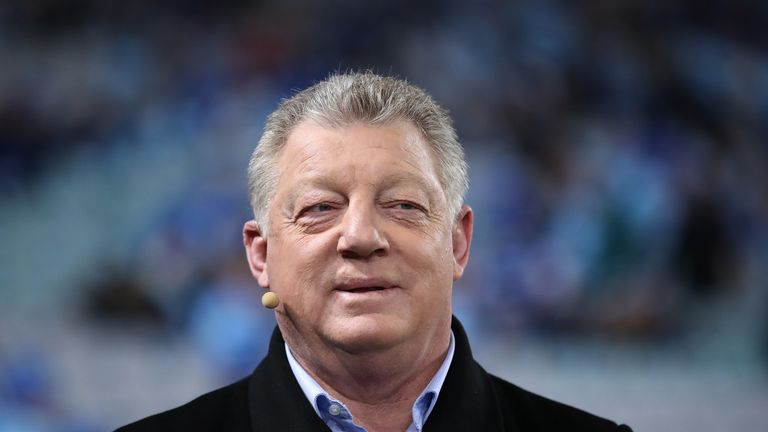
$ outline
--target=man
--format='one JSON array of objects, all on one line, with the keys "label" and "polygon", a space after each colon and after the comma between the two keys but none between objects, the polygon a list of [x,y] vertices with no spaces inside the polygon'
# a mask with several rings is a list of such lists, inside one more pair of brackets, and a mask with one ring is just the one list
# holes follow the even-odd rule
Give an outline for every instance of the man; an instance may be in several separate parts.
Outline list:
[{"label": "man", "polygon": [[469,257],[474,214],[462,201],[468,185],[464,155],[447,114],[423,91],[403,81],[367,73],[335,75],[284,101],[270,117],[249,165],[249,186],[255,219],[246,223],[243,232],[249,266],[260,287],[269,290],[262,302],[274,309],[277,325],[266,357],[250,377],[201,397],[181,407],[124,427],[121,431],[515,431],[626,431],[630,429],[535,395],[486,373],[472,358],[466,335],[451,311],[451,284],[462,276]]}]

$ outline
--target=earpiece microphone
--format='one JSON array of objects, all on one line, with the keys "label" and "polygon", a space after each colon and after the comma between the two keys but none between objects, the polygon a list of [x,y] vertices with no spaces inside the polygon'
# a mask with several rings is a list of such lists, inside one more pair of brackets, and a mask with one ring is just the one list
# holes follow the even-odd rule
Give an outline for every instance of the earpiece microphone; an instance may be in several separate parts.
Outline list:
[{"label": "earpiece microphone", "polygon": [[279,304],[279,299],[276,293],[271,291],[267,291],[269,292],[264,293],[261,300],[263,306],[269,309],[275,309]]}]

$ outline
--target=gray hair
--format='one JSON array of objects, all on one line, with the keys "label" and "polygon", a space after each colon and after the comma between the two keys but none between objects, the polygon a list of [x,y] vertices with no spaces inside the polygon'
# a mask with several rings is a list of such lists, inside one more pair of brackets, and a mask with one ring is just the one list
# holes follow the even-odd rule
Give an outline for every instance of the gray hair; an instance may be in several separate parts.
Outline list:
[{"label": "gray hair", "polygon": [[311,120],[328,127],[344,127],[356,122],[365,122],[373,125],[386,124],[401,120],[412,122],[430,145],[436,157],[438,176],[450,210],[455,217],[459,214],[468,186],[467,166],[463,149],[458,140],[447,111],[438,105],[426,92],[404,80],[391,77],[380,76],[370,72],[333,74],[326,79],[282,101],[274,112],[268,117],[260,140],[251,157],[248,169],[248,182],[250,199],[255,218],[262,230],[267,231],[266,213],[276,189],[278,177],[277,161],[288,136],[297,125],[305,120]]}]

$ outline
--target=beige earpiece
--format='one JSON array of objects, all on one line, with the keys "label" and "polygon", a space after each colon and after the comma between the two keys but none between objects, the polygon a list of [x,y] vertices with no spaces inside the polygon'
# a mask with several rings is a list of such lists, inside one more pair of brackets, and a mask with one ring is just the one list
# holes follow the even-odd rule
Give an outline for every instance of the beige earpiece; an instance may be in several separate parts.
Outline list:
[{"label": "beige earpiece", "polygon": [[267,309],[272,309],[276,308],[279,304],[279,300],[278,295],[271,291],[267,291],[269,292],[264,293],[261,300],[264,307],[269,308]]}]

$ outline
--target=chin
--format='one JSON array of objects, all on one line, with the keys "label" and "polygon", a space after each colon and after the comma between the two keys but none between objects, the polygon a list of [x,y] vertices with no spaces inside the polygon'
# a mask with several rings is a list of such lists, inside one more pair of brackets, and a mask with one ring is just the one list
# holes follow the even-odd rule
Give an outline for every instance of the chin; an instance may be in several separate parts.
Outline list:
[{"label": "chin", "polygon": [[359,354],[384,350],[395,346],[408,338],[413,331],[409,331],[408,323],[394,317],[375,314],[368,314],[352,317],[340,317],[327,324],[325,331],[325,338],[332,344],[350,353]]}]

